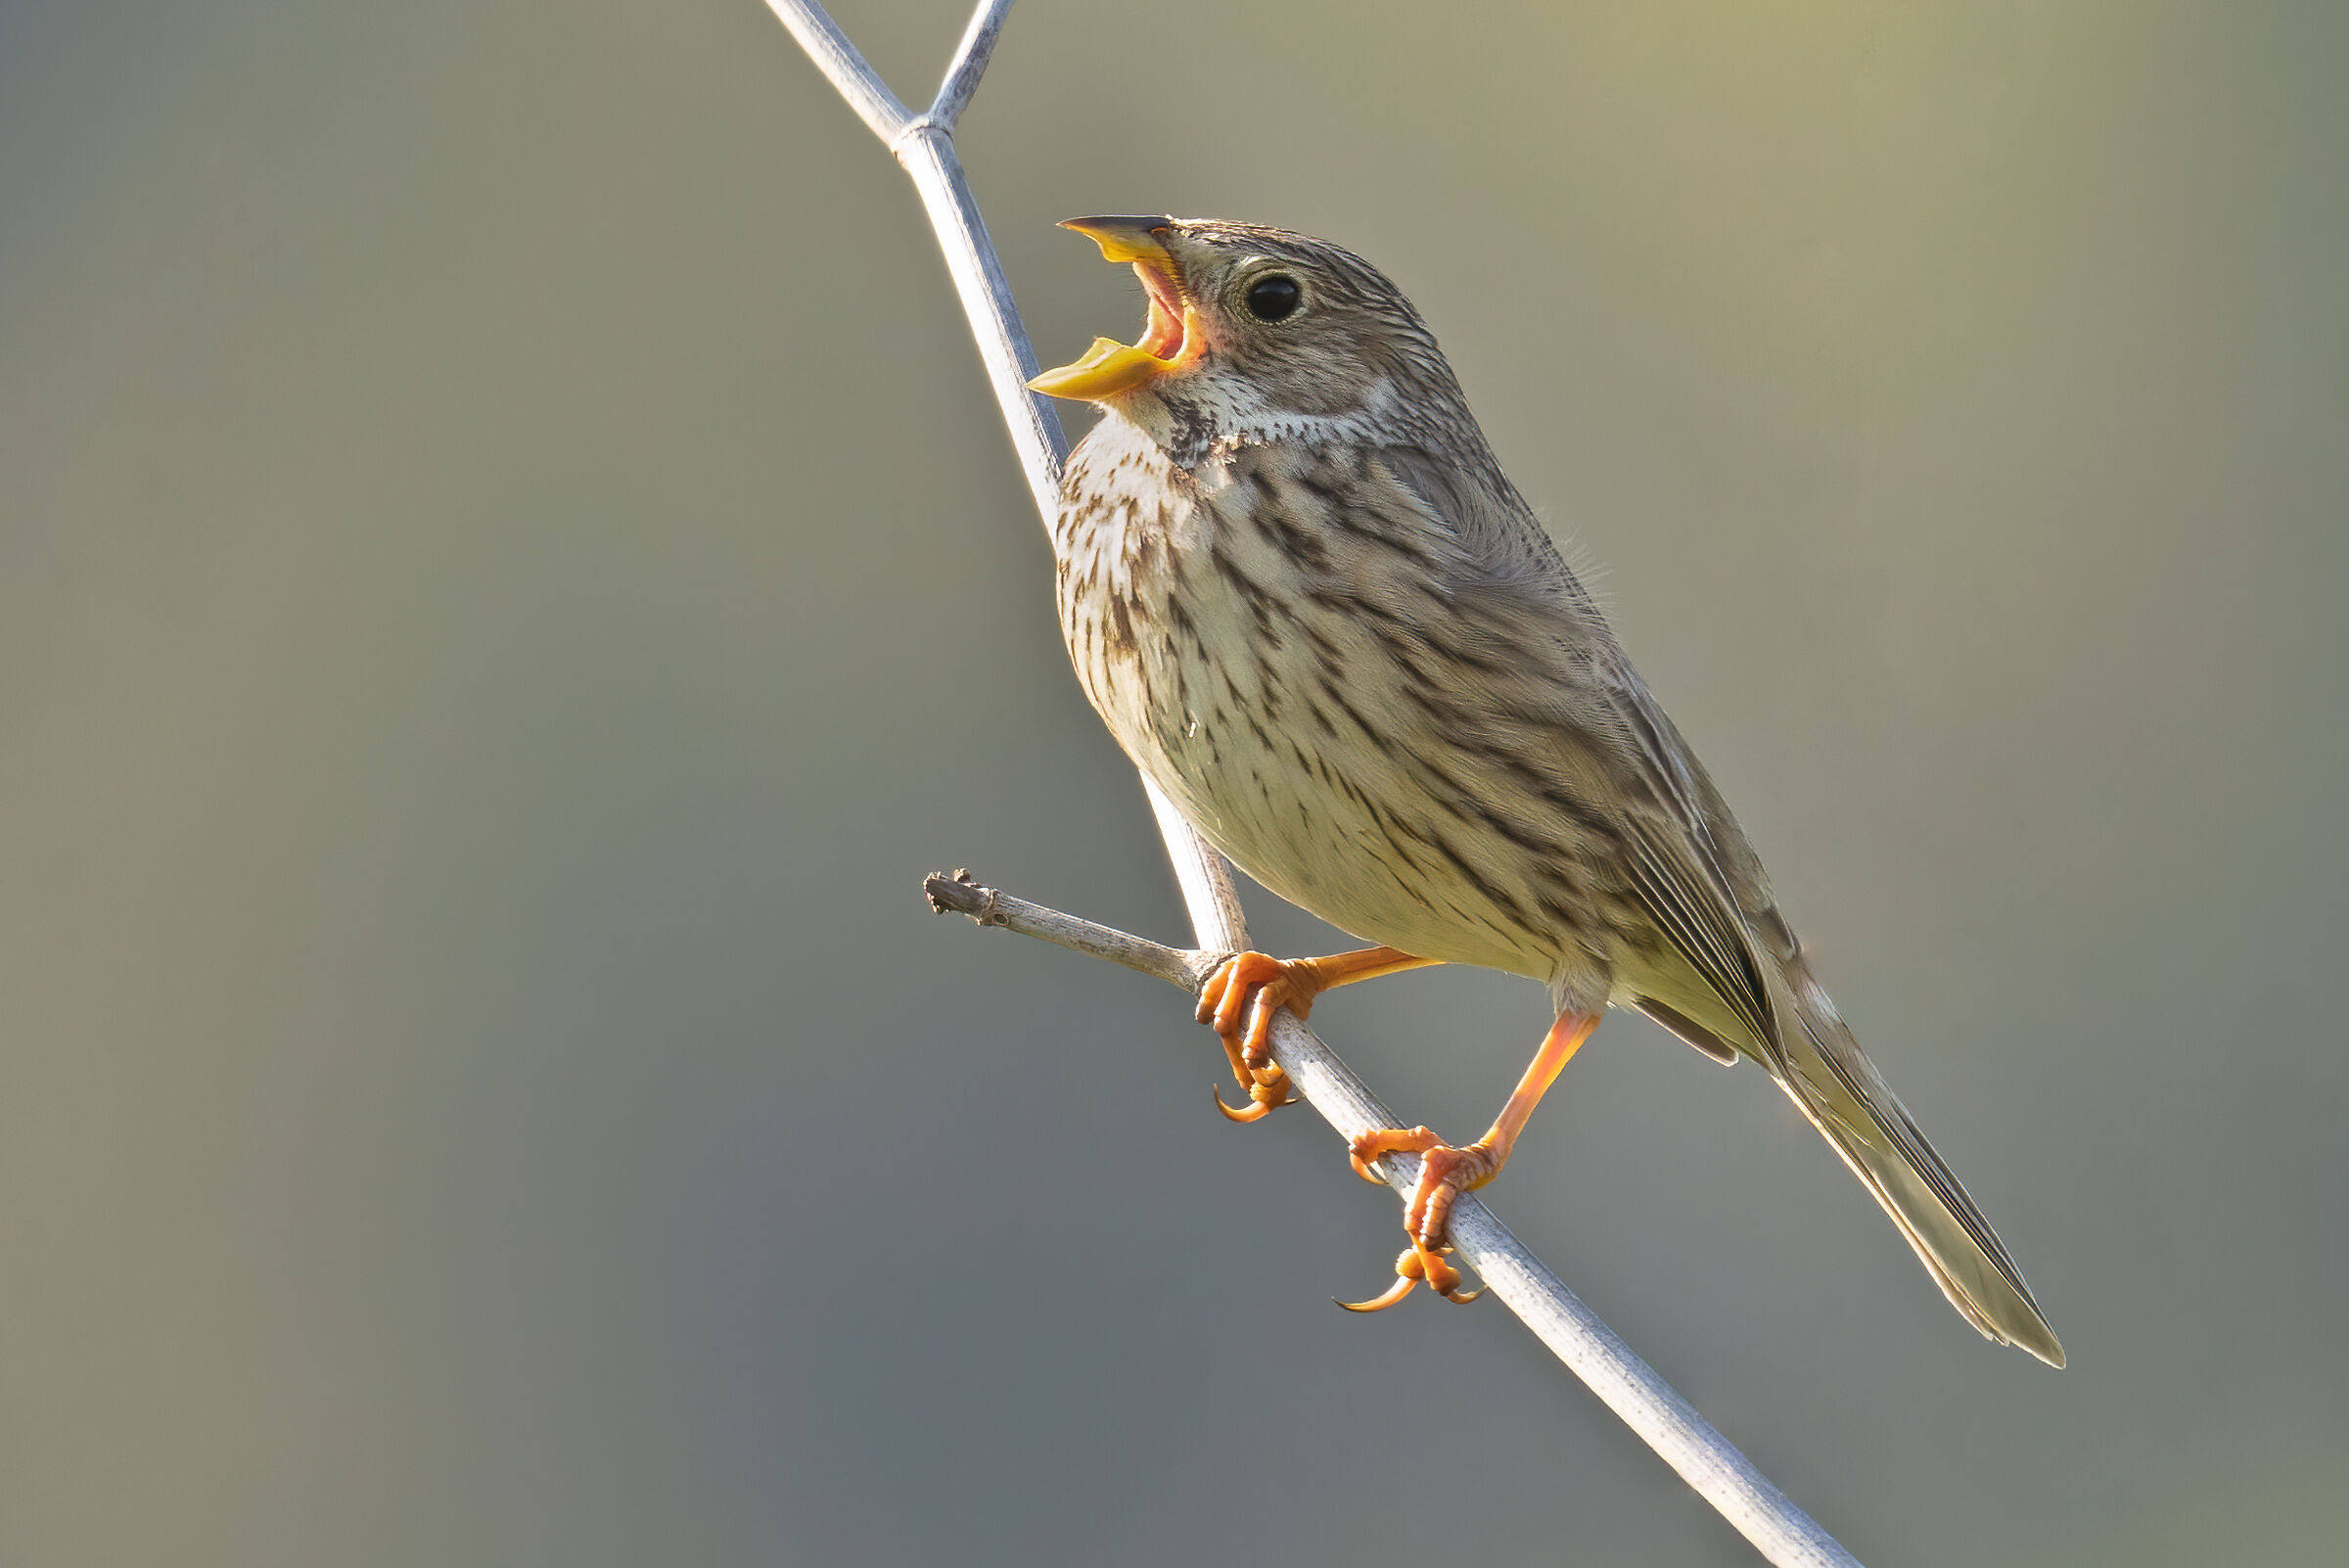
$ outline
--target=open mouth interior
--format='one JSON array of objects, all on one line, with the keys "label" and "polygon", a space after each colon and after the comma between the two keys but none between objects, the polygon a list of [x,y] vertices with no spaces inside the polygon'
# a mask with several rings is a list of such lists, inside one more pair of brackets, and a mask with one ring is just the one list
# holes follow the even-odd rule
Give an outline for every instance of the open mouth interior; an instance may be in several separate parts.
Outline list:
[{"label": "open mouth interior", "polygon": [[1170,364],[1179,358],[1186,346],[1185,312],[1177,287],[1166,270],[1144,261],[1135,261],[1132,268],[1145,287],[1148,300],[1148,313],[1144,332],[1132,347]]},{"label": "open mouth interior", "polygon": [[1031,390],[1051,396],[1099,402],[1122,397],[1162,375],[1178,373],[1204,353],[1196,329],[1195,307],[1186,301],[1174,261],[1158,248],[1126,247],[1115,236],[1102,242],[1105,254],[1120,251],[1112,259],[1130,260],[1147,296],[1147,315],[1141,334],[1131,346],[1100,336],[1077,361],[1033,376],[1027,384]]}]

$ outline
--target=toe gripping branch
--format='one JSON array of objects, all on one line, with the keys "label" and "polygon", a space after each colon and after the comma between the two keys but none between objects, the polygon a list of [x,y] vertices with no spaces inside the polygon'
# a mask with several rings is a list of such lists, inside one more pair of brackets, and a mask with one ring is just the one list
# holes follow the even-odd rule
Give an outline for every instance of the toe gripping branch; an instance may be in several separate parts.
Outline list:
[{"label": "toe gripping branch", "polygon": [[1447,1145],[1428,1128],[1375,1130],[1350,1141],[1350,1160],[1355,1172],[1372,1184],[1385,1184],[1371,1163],[1391,1153],[1412,1153],[1421,1156],[1421,1175],[1405,1207],[1404,1227],[1410,1244],[1397,1257],[1395,1281],[1380,1295],[1360,1303],[1337,1302],[1349,1312],[1378,1312],[1404,1299],[1420,1280],[1446,1299],[1464,1306],[1484,1293],[1462,1288],[1462,1274],[1448,1259],[1453,1249],[1447,1240],[1451,1212],[1460,1194],[1480,1186],[1497,1176],[1505,1159],[1485,1139],[1461,1149]]},{"label": "toe gripping branch", "polygon": [[1290,1079],[1272,1058],[1269,1047],[1270,1019],[1278,1007],[1286,1004],[1302,1018],[1310,1013],[1313,992],[1296,985],[1292,966],[1253,950],[1231,955],[1219,964],[1201,986],[1196,1021],[1214,1027],[1225,1050],[1235,1077],[1253,1103],[1238,1109],[1224,1102],[1220,1092],[1213,1094],[1219,1112],[1235,1123],[1251,1123],[1293,1101]]},{"label": "toe gripping branch", "polygon": [[1405,1228],[1410,1244],[1397,1261],[1397,1281],[1379,1296],[1360,1303],[1338,1303],[1354,1312],[1376,1312],[1401,1301],[1421,1278],[1436,1292],[1458,1304],[1474,1300],[1482,1291],[1462,1291],[1459,1271],[1448,1261],[1450,1217],[1461,1193],[1479,1188],[1498,1176],[1536,1105],[1598,1023],[1597,1014],[1562,1013],[1556,1019],[1500,1114],[1483,1137],[1464,1147],[1450,1146],[1427,1128],[1374,1130],[1351,1141],[1352,1168],[1368,1181],[1381,1182],[1371,1164],[1389,1154],[1411,1153],[1421,1157],[1420,1175],[1405,1212]]},{"label": "toe gripping branch", "polygon": [[1232,954],[1218,964],[1201,987],[1197,1020],[1213,1026],[1223,1043],[1236,1077],[1254,1103],[1243,1109],[1232,1108],[1216,1095],[1219,1108],[1231,1121],[1253,1122],[1291,1100],[1291,1083],[1270,1053],[1269,1033],[1273,1014],[1285,1005],[1302,1021],[1310,1015],[1314,998],[1326,990],[1426,965],[1432,961],[1385,945],[1336,955],[1281,960],[1254,950]]}]

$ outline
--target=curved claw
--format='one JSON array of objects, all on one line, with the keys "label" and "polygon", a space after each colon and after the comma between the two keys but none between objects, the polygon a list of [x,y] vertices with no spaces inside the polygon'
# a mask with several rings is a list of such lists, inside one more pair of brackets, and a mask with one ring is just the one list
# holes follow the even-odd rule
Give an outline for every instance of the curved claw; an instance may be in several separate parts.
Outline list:
[{"label": "curved claw", "polygon": [[1336,1305],[1351,1313],[1365,1314],[1382,1311],[1402,1300],[1410,1293],[1418,1281],[1414,1276],[1400,1273],[1395,1281],[1377,1297],[1359,1303],[1336,1301]]},{"label": "curved claw", "polygon": [[1456,1305],[1467,1305],[1483,1295],[1485,1289],[1461,1290],[1461,1274],[1444,1256],[1451,1248],[1430,1249],[1419,1245],[1402,1251],[1396,1262],[1397,1280],[1378,1296],[1362,1303],[1336,1302],[1342,1309],[1356,1313],[1371,1313],[1385,1310],[1407,1296],[1416,1283],[1424,1279],[1432,1290]]},{"label": "curved claw", "polygon": [[1284,1073],[1276,1066],[1257,1074],[1241,1073],[1242,1085],[1247,1087],[1252,1106],[1235,1107],[1223,1101],[1219,1090],[1210,1088],[1218,1108],[1229,1121],[1250,1123],[1261,1119],[1274,1110],[1296,1103],[1298,1097],[1291,1092],[1293,1085]]},{"label": "curved claw", "polygon": [[1211,1085],[1211,1095],[1219,1111],[1228,1120],[1235,1123],[1246,1124],[1261,1120],[1276,1107],[1269,1101],[1253,1102],[1244,1108],[1235,1108],[1222,1101],[1220,1091]]},{"label": "curved claw", "polygon": [[1462,1275],[1445,1257],[1452,1250],[1448,1246],[1430,1250],[1423,1245],[1414,1252],[1431,1289],[1455,1304],[1466,1305],[1483,1294],[1482,1288],[1466,1291],[1460,1289]]},{"label": "curved claw", "polygon": [[1373,1184],[1384,1185],[1384,1178],[1375,1173],[1360,1155],[1350,1153],[1350,1162],[1355,1173],[1363,1179]]}]

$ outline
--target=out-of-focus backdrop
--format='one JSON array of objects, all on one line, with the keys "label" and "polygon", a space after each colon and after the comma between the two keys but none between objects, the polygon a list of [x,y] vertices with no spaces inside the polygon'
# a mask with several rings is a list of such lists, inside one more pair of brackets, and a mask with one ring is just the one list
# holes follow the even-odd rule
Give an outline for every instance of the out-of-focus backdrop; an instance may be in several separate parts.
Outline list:
[{"label": "out-of-focus backdrop", "polygon": [[[1004,888],[1152,934],[1183,931],[1138,790],[1063,667],[1044,547],[910,188],[759,3],[20,2],[0,13],[0,1559],[20,1565],[1004,1564],[1745,1563],[1747,1549],[1495,1307],[1337,1314],[1385,1278],[1398,1219],[1309,1111],[1233,1129],[1207,1104],[1221,1055],[1169,990],[923,909],[919,875],[965,862]],[[1353,244],[1421,303],[1519,484],[1596,563],[1624,638],[1735,802],[1859,1033],[2009,1240],[2074,1357],[2062,1375],[1981,1342],[1942,1304],[1888,1223],[1757,1072],[1717,1070],[1636,1018],[1611,1022],[1543,1109],[1495,1204],[1639,1349],[1864,1559],[1918,1565],[2312,1563],[2349,1551],[2347,1054],[2341,1037],[2349,725],[2349,11],[2320,4],[1031,4],[968,116],[962,149],[1047,362],[1139,321],[1135,286],[1052,219],[1156,208],[1272,221]],[[1437,971],[1331,997],[1314,1020],[1406,1117],[1473,1133],[1500,1100],[1544,1022],[1532,983]],[[840,19],[907,96],[928,96],[962,8],[844,2]],[[1335,939],[1257,896],[1260,936],[1293,950]]]}]

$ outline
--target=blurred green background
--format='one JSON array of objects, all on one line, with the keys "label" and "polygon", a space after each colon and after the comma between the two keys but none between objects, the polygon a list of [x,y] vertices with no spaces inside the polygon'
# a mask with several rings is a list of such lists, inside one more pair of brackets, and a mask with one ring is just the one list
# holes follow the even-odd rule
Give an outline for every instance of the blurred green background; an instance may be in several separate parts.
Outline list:
[{"label": "blurred green background", "polygon": [[[759,3],[13,2],[0,21],[0,1555],[25,1565],[996,1564],[1745,1563],[1747,1549],[1497,1309],[1336,1313],[1384,1279],[1397,1221],[1309,1112],[1235,1130],[1207,1105],[1221,1053],[1155,983],[924,912],[918,876],[964,862],[1004,888],[1155,935],[1183,930],[1137,788],[1063,666],[1043,544],[910,189]],[[1381,262],[1425,309],[1519,484],[1597,563],[1623,636],[1738,807],[1848,1016],[2012,1245],[2074,1358],[2060,1376],[1973,1337],[1863,1193],[1757,1072],[1720,1072],[1634,1017],[1610,1023],[1544,1107],[1495,1204],[1644,1354],[1864,1560],[1911,1564],[2315,1562],[2349,1552],[2349,1170],[2338,980],[2348,910],[2349,8],[2311,4],[1027,4],[1016,14],[962,148],[1047,362],[1139,321],[1135,286],[1051,220],[1102,209],[1242,216],[1328,235]],[[1406,1117],[1472,1133],[1497,1107],[1545,1021],[1533,984],[1439,971],[1331,997],[1314,1020]],[[844,3],[840,20],[909,97],[928,93],[963,10]],[[1330,940],[1257,896],[1267,945]]]}]

